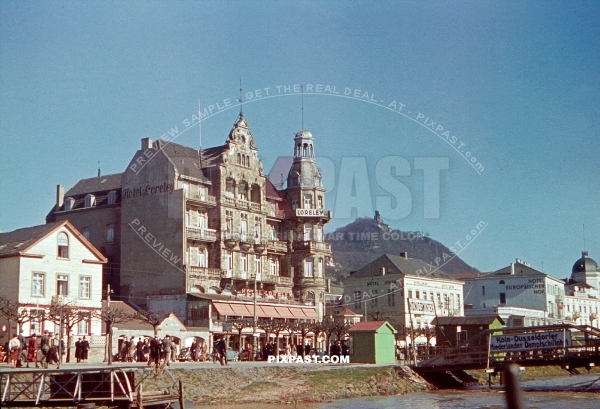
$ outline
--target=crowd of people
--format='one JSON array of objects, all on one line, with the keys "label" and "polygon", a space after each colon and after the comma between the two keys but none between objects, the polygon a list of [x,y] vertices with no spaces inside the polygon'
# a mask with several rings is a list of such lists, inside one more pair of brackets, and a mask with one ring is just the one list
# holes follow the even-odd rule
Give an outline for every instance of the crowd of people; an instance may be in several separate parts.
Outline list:
[{"label": "crowd of people", "polygon": [[2,359],[6,354],[6,361],[14,368],[25,367],[29,368],[31,364],[35,364],[35,368],[47,368],[51,364],[56,364],[58,369],[60,367],[61,357],[66,353],[64,340],[60,339],[59,334],[53,334],[46,330],[40,338],[38,343],[38,336],[34,333],[26,340],[22,331],[15,335],[4,345],[2,353]]}]

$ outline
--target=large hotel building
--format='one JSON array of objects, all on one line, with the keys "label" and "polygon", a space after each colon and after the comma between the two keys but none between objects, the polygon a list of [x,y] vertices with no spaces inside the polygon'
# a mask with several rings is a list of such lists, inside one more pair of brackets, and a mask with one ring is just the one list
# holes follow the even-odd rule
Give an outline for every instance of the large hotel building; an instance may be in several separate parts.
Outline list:
[{"label": "large hotel building", "polygon": [[[222,302],[218,315],[236,315],[239,311],[223,305],[253,300],[255,287],[260,306],[259,314],[271,317],[320,319],[323,315],[325,295],[324,265],[331,254],[330,245],[324,241],[323,227],[330,220],[330,212],[325,209],[325,192],[315,159],[314,140],[310,132],[302,130],[293,138],[293,158],[285,187],[276,188],[264,174],[255,141],[244,116],[240,113],[224,145],[200,150],[163,140],[142,139],[140,147],[123,173],[81,180],[65,193],[61,185],[57,187],[57,202],[47,217],[47,222],[68,220],[106,256],[103,288],[110,284],[119,298],[140,306],[150,305],[153,300],[179,300],[184,303],[174,307],[186,325],[206,326],[212,314],[205,309],[207,300]],[[266,306],[288,305],[280,309]]]}]

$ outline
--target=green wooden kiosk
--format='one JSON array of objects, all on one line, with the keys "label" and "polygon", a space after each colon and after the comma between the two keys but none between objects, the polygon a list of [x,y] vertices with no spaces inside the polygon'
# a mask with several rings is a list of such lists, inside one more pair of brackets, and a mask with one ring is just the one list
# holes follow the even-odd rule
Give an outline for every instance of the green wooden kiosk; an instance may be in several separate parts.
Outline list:
[{"label": "green wooden kiosk", "polygon": [[352,340],[352,349],[350,357],[350,363],[389,364],[396,364],[395,351],[395,334],[398,332],[386,321],[368,321],[366,322],[360,322],[351,327],[348,331]]}]

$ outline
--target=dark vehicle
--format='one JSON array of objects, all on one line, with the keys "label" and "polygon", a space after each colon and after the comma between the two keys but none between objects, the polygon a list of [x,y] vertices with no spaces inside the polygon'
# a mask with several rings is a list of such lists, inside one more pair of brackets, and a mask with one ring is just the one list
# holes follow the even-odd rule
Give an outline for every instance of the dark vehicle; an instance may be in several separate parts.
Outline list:
[{"label": "dark vehicle", "polygon": [[183,362],[192,361],[191,348],[182,348],[180,351],[179,356],[178,354],[177,359],[179,362]]}]

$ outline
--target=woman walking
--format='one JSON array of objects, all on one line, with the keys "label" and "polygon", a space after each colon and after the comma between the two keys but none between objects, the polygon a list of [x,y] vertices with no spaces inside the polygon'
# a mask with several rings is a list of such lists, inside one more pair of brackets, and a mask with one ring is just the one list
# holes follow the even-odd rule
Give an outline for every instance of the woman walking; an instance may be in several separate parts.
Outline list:
[{"label": "woman walking", "polygon": [[20,342],[17,334],[14,334],[12,339],[9,342],[8,348],[9,350],[10,358],[10,362],[12,366],[12,368],[16,368],[17,367],[17,363],[19,352],[20,346]]},{"label": "woman walking", "polygon": [[29,368],[29,364],[30,362],[34,362],[37,369],[39,366],[37,360],[37,340],[35,332],[30,336],[28,343],[27,354],[27,368]]}]

